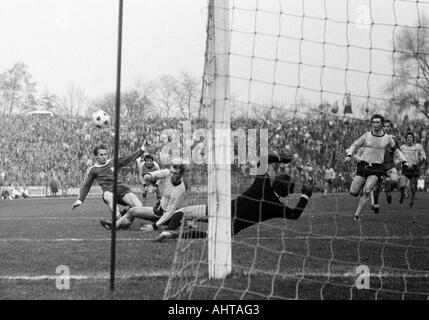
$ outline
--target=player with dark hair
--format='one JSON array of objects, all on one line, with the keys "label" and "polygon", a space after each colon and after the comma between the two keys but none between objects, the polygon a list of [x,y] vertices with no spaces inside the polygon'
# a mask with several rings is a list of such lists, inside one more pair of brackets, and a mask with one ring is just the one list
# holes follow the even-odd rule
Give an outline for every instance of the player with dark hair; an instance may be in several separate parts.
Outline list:
[{"label": "player with dark hair", "polygon": [[[79,197],[74,203],[72,207],[73,210],[81,205],[84,201],[94,182],[96,180],[102,189],[102,199],[113,213],[113,171],[114,169],[112,160],[108,158],[107,145],[101,144],[94,147],[93,154],[95,158],[95,163],[87,172],[86,178],[80,190]],[[117,188],[118,198],[117,203],[124,206],[135,207],[140,207],[142,204],[136,195],[131,191],[130,187],[118,179]],[[118,162],[119,168],[123,167],[134,161],[145,153],[145,149],[143,145],[141,149],[126,157],[121,157]],[[117,216],[120,216],[119,207],[116,208]]]},{"label": "player with dark hair", "polygon": [[[252,185],[244,192],[235,199],[231,201],[231,218],[232,234],[235,235],[244,229],[263,221],[275,218],[296,219],[300,217],[312,194],[311,186],[302,186],[302,194],[295,208],[290,207],[281,202],[280,198],[284,198],[293,193],[295,185],[290,176],[286,174],[280,174],[272,178],[266,172],[256,176]],[[207,205],[195,205],[182,208],[176,211],[175,215],[178,219],[183,217],[188,218],[207,219],[208,211]],[[283,156],[273,155],[269,155],[268,160],[268,164],[281,163],[290,163],[293,159],[293,155]],[[207,232],[198,230],[189,230],[182,233],[182,238],[203,238],[207,237]],[[177,237],[178,233],[173,229],[169,229],[160,233],[154,241],[161,241],[165,239]]]},{"label": "player with dark hair", "polygon": [[[135,218],[147,220],[152,222],[151,224],[145,225],[140,229],[143,231],[151,231],[159,229],[162,226],[167,225],[171,228],[177,228],[181,222],[176,218],[172,219],[174,214],[178,207],[182,198],[186,192],[186,188],[184,180],[182,178],[186,171],[186,165],[181,160],[173,160],[170,169],[159,170],[145,174],[143,178],[146,183],[150,183],[151,181],[162,180],[164,184],[162,189],[163,193],[160,201],[153,207],[134,206],[127,211],[127,213],[117,220],[116,229],[125,229],[132,225]],[[103,219],[99,222],[107,229],[111,229],[111,221]]]},{"label": "player with dark hair", "polygon": [[377,182],[385,172],[384,165],[384,158],[387,148],[391,148],[397,158],[404,164],[409,165],[403,154],[395,143],[392,137],[384,132],[382,127],[384,122],[384,117],[378,114],[371,116],[371,122],[372,130],[365,133],[352,144],[346,152],[345,162],[349,162],[352,158],[353,154],[360,149],[361,153],[357,159],[358,162],[355,176],[350,187],[350,195],[357,197],[362,193],[357,209],[354,215],[354,221],[359,220],[360,214],[369,200],[370,195],[374,187]]},{"label": "player with dark hair", "polygon": [[142,184],[143,189],[142,196],[145,199],[147,195],[152,189],[156,196],[159,201],[161,198],[159,187],[156,180],[155,181],[151,181],[148,183],[144,178],[144,174],[152,172],[161,170],[160,169],[160,167],[156,161],[154,161],[154,157],[150,154],[147,154],[139,166],[139,177]]},{"label": "player with dark hair", "polygon": [[[385,172],[381,179],[377,180],[377,182],[373,190],[372,197],[371,196],[372,203],[371,208],[375,213],[379,213],[379,196],[381,191],[382,181],[383,181],[384,188],[386,195],[387,203],[391,205],[392,198],[391,193],[394,189],[399,181],[399,177],[398,172],[396,166],[394,154],[394,150],[388,146],[384,158],[384,164],[383,162]],[[383,131],[387,134],[391,136],[394,141],[396,146],[400,145],[399,141],[397,137],[391,134],[392,127],[392,123],[389,119],[385,119],[383,126]]]},{"label": "player with dark hair", "polygon": [[403,166],[401,175],[400,180],[400,198],[399,203],[403,203],[404,198],[405,194],[405,190],[408,186],[411,192],[410,202],[409,205],[411,209],[414,205],[415,194],[417,190],[417,181],[420,174],[420,167],[426,160],[426,155],[423,148],[420,144],[415,142],[415,135],[411,132],[407,132],[406,137],[406,143],[400,147],[404,154],[406,159],[411,163],[412,167]]}]

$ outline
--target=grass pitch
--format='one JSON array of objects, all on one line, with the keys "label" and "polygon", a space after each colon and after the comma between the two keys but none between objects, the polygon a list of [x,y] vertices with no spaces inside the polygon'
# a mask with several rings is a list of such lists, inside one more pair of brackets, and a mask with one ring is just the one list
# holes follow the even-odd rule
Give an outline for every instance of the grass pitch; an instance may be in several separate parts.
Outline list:
[{"label": "grass pitch", "polygon": [[[418,193],[415,207],[410,211],[407,202],[399,206],[396,197],[389,207],[381,197],[380,214],[376,215],[367,209],[361,221],[356,223],[351,219],[358,200],[344,194],[330,195],[324,198],[316,193],[301,218],[296,221],[275,219],[248,229],[236,236],[233,243],[233,273],[223,282],[204,280],[205,272],[193,276],[190,281],[196,281],[191,293],[182,294],[195,299],[421,299],[428,299],[429,292],[429,194]],[[173,264],[177,241],[172,240],[157,244],[151,241],[157,232],[143,233],[138,230],[142,223],[136,221],[131,230],[117,231],[116,289],[113,295],[109,290],[110,250],[110,232],[100,227],[99,220],[110,216],[100,198],[90,198],[75,212],[71,212],[72,198],[0,200],[0,299],[162,299],[170,275],[180,269],[180,264],[195,261],[201,270],[205,267],[205,256],[201,254],[201,241],[196,241],[182,260],[178,259],[174,269]],[[371,290],[357,290],[354,285],[357,276],[355,268],[362,264],[367,265],[371,273]],[[56,285],[61,274],[56,272],[58,266],[67,266],[70,271],[70,289],[59,290]],[[172,292],[180,291],[187,270],[180,279],[171,281]],[[292,197],[290,204],[295,205]]]}]

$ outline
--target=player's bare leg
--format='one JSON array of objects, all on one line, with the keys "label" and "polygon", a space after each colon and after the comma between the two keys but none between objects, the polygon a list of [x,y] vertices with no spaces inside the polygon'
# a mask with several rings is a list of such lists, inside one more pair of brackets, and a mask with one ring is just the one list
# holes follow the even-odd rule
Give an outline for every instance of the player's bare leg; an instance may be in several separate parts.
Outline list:
[{"label": "player's bare leg", "polygon": [[399,180],[400,192],[400,198],[399,203],[402,204],[405,196],[405,191],[407,187],[409,184],[409,179],[407,177],[403,176],[401,176]]},{"label": "player's bare leg", "polygon": [[361,214],[362,210],[363,210],[370,199],[370,194],[378,180],[377,176],[372,175],[367,178],[364,186],[362,192],[363,190],[363,194],[361,197],[359,201],[358,207],[354,215],[354,220],[358,220]]},{"label": "player's bare leg", "polygon": [[118,220],[116,224],[117,228],[125,228],[131,225],[136,217],[137,218],[138,218],[151,221],[156,221],[159,217],[155,215],[153,207],[146,207],[140,206],[138,207],[134,207],[130,208],[126,214]]},{"label": "player's bare leg", "polygon": [[385,184],[385,190],[387,202],[389,204],[391,204],[392,200],[392,196],[391,194],[393,190],[394,190],[398,183],[399,177],[396,168],[392,168],[387,171],[387,178]]},{"label": "player's bare leg", "polygon": [[[131,225],[131,223],[127,224],[126,223],[120,224],[118,224],[119,221],[127,215],[129,210],[130,210],[134,207],[142,207],[142,203],[134,193],[128,193],[124,195],[122,199],[128,206],[125,210],[121,211],[119,210],[119,206],[117,206],[116,217],[117,215],[117,227],[125,229]],[[106,191],[103,195],[104,198],[109,205],[109,207],[113,207],[113,193]],[[107,220],[101,218],[100,222],[102,226],[108,229],[111,227],[111,223]]]},{"label": "player's bare leg", "polygon": [[[104,200],[107,204],[110,210],[110,212],[113,212],[113,193],[108,191],[105,191],[103,194],[103,198]],[[120,208],[118,204],[116,207],[116,217],[119,218],[121,217],[120,210]]]},{"label": "player's bare leg", "polygon": [[410,182],[410,188],[411,194],[409,206],[411,208],[413,208],[414,204],[415,195],[417,190],[417,177],[412,177],[411,181]]},{"label": "player's bare leg", "polygon": [[379,197],[381,190],[381,182],[382,181],[378,180],[374,187],[373,191],[371,193],[371,208],[377,215],[379,212]]}]

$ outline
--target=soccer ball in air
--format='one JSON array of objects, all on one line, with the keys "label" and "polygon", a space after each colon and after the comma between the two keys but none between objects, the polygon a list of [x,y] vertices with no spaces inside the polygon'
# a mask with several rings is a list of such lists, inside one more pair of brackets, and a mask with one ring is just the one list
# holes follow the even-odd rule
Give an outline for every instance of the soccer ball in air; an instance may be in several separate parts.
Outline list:
[{"label": "soccer ball in air", "polygon": [[98,110],[92,114],[92,118],[94,125],[98,128],[103,128],[109,126],[111,119],[110,121],[110,117],[105,111],[101,110]]}]

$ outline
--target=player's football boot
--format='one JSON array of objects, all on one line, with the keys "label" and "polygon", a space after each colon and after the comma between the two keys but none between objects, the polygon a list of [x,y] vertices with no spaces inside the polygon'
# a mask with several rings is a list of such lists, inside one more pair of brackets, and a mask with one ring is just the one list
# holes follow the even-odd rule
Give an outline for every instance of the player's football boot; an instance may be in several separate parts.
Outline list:
[{"label": "player's football boot", "polygon": [[353,220],[355,221],[359,221],[360,219],[360,217],[355,215],[354,214]]},{"label": "player's football boot", "polygon": [[[112,222],[109,221],[105,219],[100,219],[100,223],[103,227],[104,228],[108,230],[111,230],[112,228]],[[124,230],[129,229],[129,226],[119,226],[115,229],[120,230]]]},{"label": "player's football boot", "polygon": [[175,239],[178,237],[178,233],[176,231],[170,230],[164,230],[166,231],[162,231],[157,237],[152,240],[155,242],[161,242],[168,239]]},{"label": "player's football boot", "polygon": [[402,194],[399,200],[399,204],[402,204],[404,200],[404,198]]},{"label": "player's football boot", "polygon": [[377,205],[371,205],[371,208],[375,214],[378,214],[379,212],[379,206]]},{"label": "player's football boot", "polygon": [[104,228],[108,230],[111,230],[112,223],[109,221],[105,219],[100,219],[100,223],[102,226]]}]

